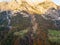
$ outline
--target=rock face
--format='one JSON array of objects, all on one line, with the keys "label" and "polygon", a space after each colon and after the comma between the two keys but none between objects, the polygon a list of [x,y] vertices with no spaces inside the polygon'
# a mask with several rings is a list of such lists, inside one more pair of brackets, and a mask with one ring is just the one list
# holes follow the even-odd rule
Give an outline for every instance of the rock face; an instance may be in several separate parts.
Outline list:
[{"label": "rock face", "polygon": [[11,10],[15,12],[19,11],[24,10],[28,12],[33,14],[34,13],[41,14],[45,13],[48,9],[53,7],[57,9],[57,5],[52,2],[53,1],[49,1],[45,0],[47,1],[41,3],[42,2],[36,1],[40,3],[37,4],[36,5],[34,1],[34,3],[31,1],[33,3],[32,5],[29,1],[23,0],[14,0],[10,2],[0,2],[0,10]]},{"label": "rock face", "polygon": [[[58,30],[60,30],[59,26],[60,28],[60,9],[51,8],[43,15],[42,16],[45,20],[49,20],[52,21],[52,22],[55,26]],[[53,23],[53,22],[54,22],[55,23]]]}]

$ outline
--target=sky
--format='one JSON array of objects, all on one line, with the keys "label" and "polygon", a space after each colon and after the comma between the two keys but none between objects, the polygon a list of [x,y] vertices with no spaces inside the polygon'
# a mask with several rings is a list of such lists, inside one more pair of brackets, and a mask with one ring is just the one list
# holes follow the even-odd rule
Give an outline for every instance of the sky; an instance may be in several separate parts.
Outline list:
[{"label": "sky", "polygon": [[60,5],[60,0],[54,0],[52,1],[58,5]]},{"label": "sky", "polygon": [[[58,5],[60,5],[60,0],[51,0]],[[12,1],[10,0],[0,0],[0,2],[3,1]],[[42,2],[44,0],[38,0],[38,1],[38,2]],[[37,0],[31,0],[30,1],[34,2],[32,1],[36,2]]]}]

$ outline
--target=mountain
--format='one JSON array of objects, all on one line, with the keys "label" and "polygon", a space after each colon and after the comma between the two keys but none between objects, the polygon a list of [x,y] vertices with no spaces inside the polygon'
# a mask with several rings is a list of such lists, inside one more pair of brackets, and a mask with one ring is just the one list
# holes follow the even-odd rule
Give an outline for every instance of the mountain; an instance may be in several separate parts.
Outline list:
[{"label": "mountain", "polygon": [[[60,7],[58,6],[54,3],[50,1],[46,1],[41,3],[37,3],[36,6],[34,2],[32,6],[30,3],[29,3],[23,0],[24,1],[21,0],[19,1],[23,1],[21,3],[18,1],[14,0],[11,2],[0,2],[0,45],[36,45],[34,44],[38,45],[36,44],[41,45],[39,44],[44,45],[48,45],[47,42],[48,42],[47,37],[48,39],[48,29],[51,29],[60,30]],[[40,39],[41,40],[36,40],[36,39]]]},{"label": "mountain", "polygon": [[24,10],[32,14],[34,13],[41,14],[45,13],[48,9],[54,7],[56,10],[58,6],[54,3],[51,1],[39,2],[41,3],[35,4],[36,3],[31,4],[24,0],[22,0],[24,1],[20,0],[20,2],[18,2],[15,0],[11,1],[13,2],[0,2],[0,10],[12,10],[14,12],[20,11]]}]

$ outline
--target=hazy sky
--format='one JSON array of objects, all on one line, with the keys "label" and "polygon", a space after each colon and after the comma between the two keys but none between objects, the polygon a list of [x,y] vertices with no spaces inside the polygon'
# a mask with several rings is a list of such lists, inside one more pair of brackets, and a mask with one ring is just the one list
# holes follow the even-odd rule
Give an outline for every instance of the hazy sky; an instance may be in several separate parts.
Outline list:
[{"label": "hazy sky", "polygon": [[[60,0],[51,0],[58,5],[60,5]],[[1,1],[12,1],[10,0],[0,0]],[[44,0],[40,0],[38,1],[42,1]],[[36,0],[31,0],[34,1]]]},{"label": "hazy sky", "polygon": [[52,1],[58,5],[60,5],[60,0],[54,0]]}]

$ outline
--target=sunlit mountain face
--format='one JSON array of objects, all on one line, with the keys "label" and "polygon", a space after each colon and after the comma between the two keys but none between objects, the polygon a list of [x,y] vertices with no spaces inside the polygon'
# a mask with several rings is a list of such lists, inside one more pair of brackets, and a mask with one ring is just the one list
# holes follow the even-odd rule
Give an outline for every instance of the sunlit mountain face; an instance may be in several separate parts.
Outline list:
[{"label": "sunlit mountain face", "polygon": [[[25,0],[14,0],[8,3],[9,2],[1,2],[0,7],[1,10],[11,10],[15,12],[15,11],[24,10],[29,12],[30,13],[34,13],[41,14],[46,12],[47,10],[48,9],[52,7],[57,8],[57,5],[51,1],[47,1],[43,2],[44,1],[41,2],[38,0],[33,1],[35,0],[27,0],[29,1]],[[3,5],[5,6],[2,6]]]}]

